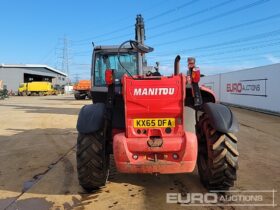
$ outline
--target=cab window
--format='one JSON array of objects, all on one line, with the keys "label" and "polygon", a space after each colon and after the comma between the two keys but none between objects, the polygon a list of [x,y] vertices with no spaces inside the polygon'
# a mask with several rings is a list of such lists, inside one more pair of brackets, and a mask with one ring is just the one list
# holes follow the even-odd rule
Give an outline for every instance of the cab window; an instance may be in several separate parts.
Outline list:
[{"label": "cab window", "polygon": [[[94,86],[104,86],[106,85],[105,80],[105,70],[108,69],[114,69],[115,71],[115,78],[117,79],[121,79],[124,74],[126,73],[125,69],[121,66],[118,60],[118,55],[116,54],[107,55],[101,54],[97,54],[95,57],[94,81]],[[120,56],[120,60],[122,64],[132,75],[136,75],[137,73],[137,55],[135,54],[121,54]]]}]

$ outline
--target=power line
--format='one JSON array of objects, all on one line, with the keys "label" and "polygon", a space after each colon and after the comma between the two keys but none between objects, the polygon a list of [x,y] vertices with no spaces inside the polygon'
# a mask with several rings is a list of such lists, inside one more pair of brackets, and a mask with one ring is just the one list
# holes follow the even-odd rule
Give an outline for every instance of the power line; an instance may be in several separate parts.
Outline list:
[{"label": "power line", "polygon": [[151,30],[164,26],[162,25],[166,26],[169,25],[173,23],[178,23],[176,22],[181,21],[187,18],[188,18],[201,14],[208,12],[212,10],[214,10],[218,8],[226,5],[235,1],[237,0],[228,0],[223,2],[207,8],[205,9],[200,10],[196,12],[194,12],[190,14],[177,18],[167,22],[150,27],[147,28],[147,30]]},{"label": "power line", "polygon": [[273,31],[262,33],[255,35],[241,38],[232,40],[225,42],[223,42],[215,44],[198,47],[194,48],[190,48],[174,52],[170,53],[171,52],[159,54],[156,55],[170,55],[174,54],[183,53],[188,51],[191,52],[201,50],[209,49],[218,47],[226,45],[230,45],[239,43],[251,41],[259,39],[262,39],[268,37],[279,36],[280,34],[280,29],[278,29]]},{"label": "power line", "polygon": [[[96,41],[99,43],[101,42],[110,41],[116,39],[125,37],[132,36],[135,34],[133,33],[128,33],[121,35],[105,39]],[[88,42],[85,43],[75,44],[72,45],[77,46],[90,45],[90,43]],[[128,27],[134,27],[132,26],[134,25],[130,26]]]},{"label": "power line", "polygon": [[[228,12],[224,12],[218,15],[212,16],[213,17],[203,19],[177,28],[170,30],[165,31],[154,35],[149,37],[149,39],[168,34],[178,32],[176,31],[184,30],[187,28],[191,27],[208,22],[214,20],[242,11],[268,2],[272,0],[259,0],[257,1],[240,7],[229,11]],[[133,33],[128,33],[124,34],[101,40],[99,42],[109,41],[114,40],[120,38],[127,37],[133,35]],[[164,27],[165,25],[165,23],[161,24],[156,26],[157,27]],[[211,8],[214,9],[214,7],[220,6],[222,5],[216,5]],[[231,2],[229,1],[227,1],[223,4]],[[207,9],[211,10],[210,8]],[[198,12],[202,12],[202,9],[201,11]],[[235,0],[230,0],[233,1]]]},{"label": "power line", "polygon": [[78,66],[89,66],[90,68],[91,64],[81,63],[74,63],[71,65]]},{"label": "power line", "polygon": [[230,48],[242,47],[247,46],[256,45],[264,43],[268,43],[276,41],[280,41],[280,38],[276,38],[278,39],[271,39],[262,41],[252,42],[250,41],[252,40],[248,41],[251,43],[244,43],[246,44],[243,43],[239,44],[241,43],[236,43],[232,46],[233,45],[222,47],[211,49],[206,50],[209,51],[209,50],[212,51],[222,50]]},{"label": "power line", "polygon": [[[164,16],[177,11],[193,4],[201,0],[191,0],[190,2],[184,3],[174,8],[172,8],[163,12],[159,14],[146,19],[146,23],[148,21],[151,21],[163,16]],[[80,42],[85,42],[98,38],[113,34],[134,27],[134,25],[129,25],[112,31],[110,32],[105,33],[92,37],[91,37],[84,39],[75,41],[73,45],[86,45],[86,43],[82,43]],[[116,38],[122,37],[121,38],[128,35],[131,35],[131,33],[123,35],[122,35]],[[105,38],[105,41],[115,39],[115,37],[111,38],[106,40]],[[99,42],[101,42],[100,40]]]},{"label": "power line", "polygon": [[74,73],[76,74],[71,74],[73,79],[74,76],[75,80],[75,84],[76,83],[79,81],[79,77],[80,78],[78,73]]},{"label": "power line", "polygon": [[[208,57],[215,57],[226,54],[231,53],[240,52],[244,52],[252,50],[256,50],[264,48],[276,46],[280,45],[279,39],[275,40],[273,40],[274,42],[266,44],[262,44],[262,45],[259,44],[254,46],[244,47],[227,51],[222,51],[208,54],[196,55],[195,56],[197,59],[202,60],[207,58],[207,60],[209,60]],[[161,63],[165,63],[166,62],[170,63],[171,61],[171,59],[167,59],[169,60],[165,60],[161,61]],[[228,56],[223,58],[219,57],[219,59],[231,58],[235,58],[232,56]],[[238,55],[240,56],[235,56],[236,58],[241,57],[243,57],[243,55]],[[275,52],[279,52],[279,50],[275,50],[277,51],[270,51],[271,53]],[[246,46],[245,44],[244,46]],[[216,60],[218,60],[217,58]]]},{"label": "power line", "polygon": [[73,53],[73,55],[87,54],[92,53],[92,50],[88,50],[86,51],[78,51]]},{"label": "power line", "polygon": [[[252,54],[240,56],[227,57],[227,59],[223,58],[214,59],[212,60],[211,58],[211,62],[199,62],[200,64],[205,65],[212,64],[216,64],[217,62],[222,63],[232,63],[240,61],[244,61],[246,58],[246,62],[248,60],[258,60],[260,58],[268,58],[264,55],[269,53],[260,53],[262,54],[258,53],[260,54]],[[279,51],[274,51],[278,53],[280,52],[279,50],[278,50]],[[254,57],[252,58],[249,57]]]},{"label": "power line", "polygon": [[[133,25],[135,24],[131,25],[130,25],[123,27],[120,28],[112,31],[111,32],[107,32],[99,35],[87,38],[80,40],[74,41],[73,45],[80,44],[78,43],[82,44],[79,42],[87,42],[97,38],[103,37],[109,35],[113,34],[111,33],[116,33],[124,30],[129,29],[135,26]],[[142,13],[146,11],[154,10],[154,7],[160,5],[160,6],[167,2],[167,0],[163,0],[158,3],[153,4],[152,6],[149,6],[149,8],[139,13]],[[122,18],[115,22],[117,23],[121,21],[126,20],[132,16],[127,16]],[[199,0],[195,0],[197,1]]]},{"label": "power line", "polygon": [[158,18],[169,14],[174,12],[178,12],[179,10],[189,6],[193,4],[198,2],[200,0],[193,0],[189,2],[187,2],[174,8],[172,8],[159,14],[146,19],[146,21],[150,21]]},{"label": "power line", "polygon": [[[197,12],[193,13],[189,15],[178,18],[175,19],[169,22],[164,23],[148,28],[147,29],[147,30],[151,30],[155,29],[159,27],[165,26],[173,23],[184,19],[190,17],[192,17],[196,15],[211,11],[212,10],[216,9],[227,4],[231,3],[236,0],[228,0],[226,1],[216,5]],[[127,37],[133,35],[133,33],[128,33],[121,35],[105,39],[98,41],[101,42],[108,41],[120,38]],[[176,10],[177,12],[178,8],[176,8],[160,14],[156,16],[154,16],[154,18],[159,17],[170,13]],[[191,2],[184,4],[184,7],[188,6],[194,3],[196,3],[196,1],[191,1]],[[151,19],[147,19],[146,21],[152,20],[153,18],[149,18]],[[179,8],[182,9],[182,7]]]},{"label": "power line", "polygon": [[188,28],[196,26],[200,24],[204,24],[204,23],[212,21],[220,18],[223,17],[246,10],[259,5],[269,2],[271,0],[258,0],[258,1],[245,5],[229,11],[221,13],[217,15],[197,21],[181,26],[170,30],[164,31],[160,33],[154,35],[149,38],[152,39],[160,36],[164,36],[168,34],[177,32],[181,30],[184,30]]},{"label": "power line", "polygon": [[[238,59],[226,61],[220,61],[220,63],[232,63],[248,61],[254,61],[262,59],[268,59],[264,56],[257,56],[259,57],[250,58],[245,60],[241,59]],[[211,63],[200,63],[203,65],[216,64],[216,62],[211,62],[213,63],[209,62]]]},{"label": "power line", "polygon": [[57,43],[56,43],[53,48],[50,49],[47,53],[41,60],[40,62],[44,62],[43,63],[47,61],[45,60],[49,60],[48,59],[52,54],[55,50],[57,45]]},{"label": "power line", "polygon": [[228,27],[220,29],[205,33],[194,35],[180,39],[172,41],[165,42],[156,44],[153,45],[155,46],[160,46],[172,44],[185,41],[191,39],[193,39],[215,34],[232,30],[248,26],[255,24],[256,24],[270,20],[275,18],[279,18],[280,17],[280,13],[277,13],[277,14],[263,18],[262,18],[255,20],[240,24],[235,25]]},{"label": "power line", "polygon": [[97,38],[103,37],[109,35],[114,34],[118,32],[123,31],[127,29],[133,28],[135,26],[133,25],[128,25],[130,26],[123,27],[107,33],[101,34],[97,36],[90,38],[82,39],[84,40],[75,41],[73,45],[85,45],[89,43],[79,43],[82,42],[87,42],[93,40]]},{"label": "power line", "polygon": [[245,42],[254,40],[261,39],[272,36],[279,36],[280,34],[280,29],[279,29],[277,30],[276,30],[269,32],[259,34],[243,38],[233,40],[216,44],[205,46],[195,48],[191,49],[186,49],[179,52],[183,52],[190,51],[195,51],[205,49],[213,48],[226,45],[231,45],[233,44]]},{"label": "power line", "polygon": [[81,57],[85,56],[90,57],[92,55],[88,53],[86,54],[78,54],[74,55],[77,57]]},{"label": "power line", "polygon": [[240,52],[250,50],[259,49],[269,47],[276,46],[280,45],[280,44],[279,40],[278,42],[271,43],[269,44],[254,46],[245,48],[241,48],[236,50],[231,50],[223,52],[219,52],[210,54],[199,55],[198,57],[208,57],[218,55],[229,53],[236,52]]},{"label": "power line", "polygon": [[[179,40],[177,40],[170,42],[158,44],[154,44],[157,46],[161,46],[161,45],[174,43],[187,39],[191,39],[209,35],[215,34],[217,33],[231,30],[255,24],[270,20],[275,18],[279,18],[280,17],[280,13],[277,14],[255,20],[240,24],[232,26],[226,28],[220,29],[206,33],[195,35]],[[92,51],[85,51],[83,52],[79,52],[74,54],[74,55],[81,56],[89,56],[89,53],[92,53]],[[250,37],[246,39],[249,41],[252,41],[251,37]],[[278,35],[276,30],[276,33],[273,33],[273,35]],[[196,49],[187,49],[190,50],[198,50]],[[270,32],[266,35],[270,36]],[[221,46],[224,44],[218,44]],[[206,48],[210,48],[208,47],[206,45]],[[235,41],[231,41],[229,42],[233,42]],[[217,47],[217,46],[218,45],[214,46]],[[205,47],[205,46],[203,47],[204,49]],[[236,43],[231,43],[234,44]],[[258,36],[260,36],[259,34]],[[261,36],[260,38],[262,38]],[[225,48],[227,48],[226,46]],[[168,54],[169,56],[169,53]]]},{"label": "power line", "polygon": [[117,36],[107,39],[100,40],[99,42],[111,41],[112,40],[121,38],[130,36],[134,36],[136,34],[132,33],[128,33],[126,34],[122,34],[124,35]]},{"label": "power line", "polygon": [[55,63],[58,61],[56,61],[52,64],[50,64],[52,60],[53,62],[57,57],[57,50],[59,45],[63,44],[60,39],[57,39],[56,43],[53,46],[40,61],[39,63],[44,63],[49,65],[53,65],[56,69],[57,68],[57,64],[53,64]]},{"label": "power line", "polygon": [[[256,53],[243,55],[231,56],[220,57],[216,58],[212,58],[211,61],[217,61],[231,59],[235,59],[242,58],[251,57],[258,56],[266,54],[279,53],[280,51],[280,50],[278,50],[270,51],[272,50],[260,53]],[[204,59],[207,60],[204,58],[201,59],[204,60]]]},{"label": "power line", "polygon": [[[248,22],[240,24],[239,24],[225,28],[216,30],[209,32],[197,35],[195,35],[185,38],[179,40],[175,40],[170,42],[160,43],[155,46],[160,46],[175,43],[189,39],[194,38],[210,35],[232,30],[250,25],[259,23],[270,20],[274,18],[278,18],[280,17],[280,13],[278,13],[278,14]],[[255,2],[223,13],[211,17],[206,19],[206,18],[191,24],[189,25],[195,25],[205,23],[202,21],[208,22],[208,20],[210,21],[226,16],[230,14],[236,13],[246,9],[248,9],[267,2],[271,0],[259,0]],[[238,40],[233,40],[232,43],[227,42],[219,43],[218,46],[211,45],[199,47],[191,49],[181,51],[179,52],[184,52],[190,50],[194,50],[192,51],[198,50],[215,48],[226,45],[230,45],[237,44],[233,42]],[[129,33],[102,40],[100,41],[107,41],[132,35],[133,35],[133,33]],[[206,12],[206,10],[211,8],[214,9],[214,7],[218,6],[218,5],[222,6],[222,4],[228,3],[235,0],[230,0],[224,2],[205,9],[203,10],[198,11],[198,12],[202,12],[202,11]],[[77,52],[73,55],[80,56],[90,56],[85,53],[90,53],[93,51],[85,51],[81,52]],[[156,28],[166,26],[166,22],[164,26],[164,24],[157,25]],[[174,30],[182,30],[186,28],[178,27],[178,28]],[[175,19],[170,21],[170,25],[172,21],[176,22],[175,21],[176,19]],[[190,26],[186,25],[182,27],[188,27]],[[247,42],[245,41],[241,41],[237,43],[245,42]],[[165,12],[160,14],[165,15]],[[167,32],[162,32],[161,35],[165,33]],[[151,37],[154,37],[158,35],[155,35]],[[224,47],[223,49],[227,48],[228,47]],[[185,15],[184,17],[180,17],[182,18],[186,17]],[[250,40],[246,40],[248,41],[252,41]],[[154,27],[150,28],[151,29]],[[268,41],[263,41],[266,42]],[[222,49],[217,49],[220,50]]]}]

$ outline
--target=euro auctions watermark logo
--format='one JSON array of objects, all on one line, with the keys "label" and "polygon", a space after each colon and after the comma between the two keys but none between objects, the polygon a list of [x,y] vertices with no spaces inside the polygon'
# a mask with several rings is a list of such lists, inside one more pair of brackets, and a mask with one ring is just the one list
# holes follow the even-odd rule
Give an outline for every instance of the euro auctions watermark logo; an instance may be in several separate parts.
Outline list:
[{"label": "euro auctions watermark logo", "polygon": [[238,190],[234,190],[230,191],[211,191],[207,193],[166,193],[166,202],[170,204],[179,204],[182,206],[189,206],[187,207],[194,206],[240,206],[247,207],[251,206],[260,207],[276,207],[275,198],[276,190],[246,190],[242,191]]}]

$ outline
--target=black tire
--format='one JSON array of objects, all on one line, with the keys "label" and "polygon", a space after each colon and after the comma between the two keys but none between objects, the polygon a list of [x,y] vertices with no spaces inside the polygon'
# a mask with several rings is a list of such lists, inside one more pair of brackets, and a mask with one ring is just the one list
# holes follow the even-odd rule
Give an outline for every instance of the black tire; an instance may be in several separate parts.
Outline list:
[{"label": "black tire", "polygon": [[76,100],[84,100],[86,97],[86,95],[82,95],[79,93],[75,93],[74,96]]},{"label": "black tire", "polygon": [[109,155],[106,150],[106,143],[104,139],[103,131],[100,130],[92,134],[83,134],[79,133],[77,141],[77,153],[76,151],[77,167],[78,177],[80,185],[87,191],[90,192],[99,188],[105,185],[109,174]]},{"label": "black tire", "polygon": [[89,91],[87,95],[88,99],[92,99],[91,93]]},{"label": "black tire", "polygon": [[80,94],[79,93],[75,93],[74,96],[76,100],[80,100]]},{"label": "black tire", "polygon": [[207,115],[203,114],[200,118],[198,123],[196,127],[198,140],[198,170],[202,184],[209,190],[227,190],[234,185],[234,181],[237,179],[236,172],[238,168],[238,158],[239,154],[237,150],[237,138],[231,133],[222,133],[217,131],[212,127],[209,119]]}]

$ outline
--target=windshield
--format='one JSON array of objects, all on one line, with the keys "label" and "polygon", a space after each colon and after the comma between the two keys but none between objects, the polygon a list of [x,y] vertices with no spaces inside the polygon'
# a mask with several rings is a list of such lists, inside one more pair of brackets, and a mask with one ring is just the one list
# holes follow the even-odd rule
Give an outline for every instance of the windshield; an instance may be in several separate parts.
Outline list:
[{"label": "windshield", "polygon": [[[118,59],[118,55],[116,54],[110,54],[112,55],[104,54],[97,54],[95,58],[95,64],[94,75],[95,73],[94,80],[94,85],[97,86],[104,86],[106,85],[105,80],[105,70],[108,69],[114,69],[115,71],[115,78],[117,79],[121,79],[124,74],[126,73],[125,69],[120,66]],[[121,54],[120,56],[120,60],[123,66],[133,75],[137,75],[137,55],[135,54]]]}]

